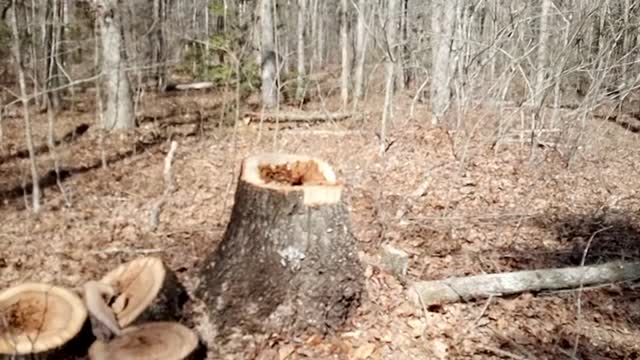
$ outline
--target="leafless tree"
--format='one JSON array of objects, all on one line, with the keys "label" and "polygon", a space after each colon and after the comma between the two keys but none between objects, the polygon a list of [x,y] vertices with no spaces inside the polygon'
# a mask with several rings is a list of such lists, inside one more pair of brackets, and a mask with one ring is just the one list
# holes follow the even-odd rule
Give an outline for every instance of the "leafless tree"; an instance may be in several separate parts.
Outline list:
[{"label": "leafless tree", "polygon": [[39,184],[39,178],[36,163],[36,157],[33,143],[31,122],[30,118],[28,100],[28,96],[22,60],[22,53],[20,35],[18,27],[18,20],[17,15],[18,9],[16,0],[11,0],[11,26],[13,38],[12,45],[12,49],[20,90],[20,94],[23,110],[23,114],[25,129],[25,138],[29,155],[29,160],[32,183],[32,210],[36,213],[40,211],[41,197],[41,192]]},{"label": "leafless tree", "polygon": [[357,7],[356,44],[356,60],[354,84],[354,96],[356,100],[362,99],[364,96],[365,84],[365,80],[364,76],[365,72],[365,65],[367,53],[368,37],[366,29],[367,17],[367,13],[369,6],[369,2],[365,0],[358,0]]},{"label": "leafless tree", "polygon": [[97,0],[96,5],[96,11],[101,31],[101,68],[104,78],[103,82],[104,90],[104,128],[109,129],[129,129],[135,126],[133,111],[133,97],[130,82],[126,72],[126,58],[123,41],[123,33],[121,17],[121,8],[119,0]]},{"label": "leafless tree", "polygon": [[385,84],[385,96],[380,136],[381,138],[380,153],[383,154],[386,149],[386,135],[388,124],[391,120],[393,115],[393,98],[395,85],[396,67],[395,62],[398,60],[397,41],[398,13],[400,0],[391,0],[388,2],[387,15],[387,23],[388,27],[386,41],[387,52],[385,60],[386,81]]},{"label": "leafless tree", "polygon": [[450,106],[451,96],[451,88],[452,68],[454,64],[454,59],[452,55],[452,43],[455,26],[454,22],[457,0],[432,0],[431,26],[432,34],[432,77],[431,86],[432,124],[440,124],[443,116]]},{"label": "leafless tree", "polygon": [[275,40],[273,21],[273,0],[260,0],[261,9],[260,14],[261,48],[262,102],[266,108],[272,108],[276,106],[277,102],[277,72]]},{"label": "leafless tree", "polygon": [[348,16],[349,12],[349,0],[341,0],[340,15],[340,37],[342,53],[341,54],[341,93],[342,106],[346,108],[349,99],[350,81],[351,68],[350,55],[349,49],[350,49]]},{"label": "leafless tree", "polygon": [[306,12],[306,6],[307,0],[298,0],[298,12],[297,35],[297,80],[296,99],[299,100],[303,98],[305,90],[305,40],[304,33],[305,35]]}]

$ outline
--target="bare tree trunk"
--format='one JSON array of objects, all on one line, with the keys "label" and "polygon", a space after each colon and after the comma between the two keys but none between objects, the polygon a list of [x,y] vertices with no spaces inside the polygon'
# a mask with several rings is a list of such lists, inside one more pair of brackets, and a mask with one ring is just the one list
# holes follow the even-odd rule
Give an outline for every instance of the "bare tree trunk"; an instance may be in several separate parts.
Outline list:
[{"label": "bare tree trunk", "polygon": [[303,99],[305,90],[305,83],[304,79],[305,75],[305,50],[304,35],[306,12],[306,0],[298,0],[298,13],[297,36],[297,81],[296,98],[299,102]]},{"label": "bare tree trunk", "polygon": [[623,19],[624,23],[623,36],[623,47],[622,54],[623,58],[622,65],[622,80],[623,86],[628,86],[628,65],[630,61],[627,55],[633,50],[630,44],[631,31],[629,30],[630,22],[629,20],[630,16],[629,14],[631,10],[631,0],[624,0]]},{"label": "bare tree trunk", "polygon": [[267,108],[272,108],[276,106],[277,102],[277,87],[276,78],[277,74],[275,44],[275,40],[273,22],[273,4],[272,0],[261,0],[260,28],[261,32],[261,45],[262,49],[261,54],[262,104]]},{"label": "bare tree trunk", "polygon": [[541,106],[544,99],[545,89],[545,84],[547,64],[547,54],[549,29],[548,24],[548,17],[551,4],[551,0],[542,0],[541,8],[538,51],[538,68],[536,82],[536,91],[534,95],[534,100],[536,105]]},{"label": "bare tree trunk", "polygon": [[290,18],[290,0],[279,0],[285,2],[278,4],[278,0],[274,0],[274,11],[273,20],[275,31],[275,46],[279,54],[277,66],[280,73],[279,75],[283,78],[291,71],[290,51],[290,40],[291,38],[290,33],[291,31],[289,22]]},{"label": "bare tree trunk", "polygon": [[[486,7],[492,11],[493,15],[490,21],[491,21],[491,31],[490,33],[491,39],[495,39],[498,35],[498,0],[493,0],[493,3],[487,2]],[[495,81],[497,68],[497,61],[496,50],[493,46],[489,51],[490,62],[489,71],[489,83],[493,83]]]},{"label": "bare tree trunk", "polygon": [[[309,38],[313,40],[317,40],[318,36],[318,26],[319,22],[318,15],[319,2],[322,0],[311,0],[311,30]],[[318,52],[318,48],[317,43],[314,43],[312,47],[313,52],[311,58],[310,70],[309,73],[313,73],[317,69]]]},{"label": "bare tree trunk", "polygon": [[450,106],[451,92],[451,83],[453,58],[452,55],[452,43],[455,26],[454,22],[455,18],[457,1],[439,0],[433,0],[432,5],[431,23],[432,35],[432,69],[433,77],[431,85],[432,124],[437,125],[441,123],[442,118]]},{"label": "bare tree trunk", "polygon": [[386,44],[387,42],[387,53],[385,63],[386,81],[384,107],[383,111],[380,136],[381,140],[380,154],[382,155],[386,149],[386,135],[387,127],[393,116],[392,108],[393,104],[393,98],[395,82],[395,63],[398,59],[397,52],[397,31],[398,19],[397,15],[399,8],[400,0],[388,0],[388,9],[387,22],[388,26]]},{"label": "bare tree trunk", "polygon": [[[35,0],[31,0],[31,12],[28,11],[24,1],[17,3],[21,6],[24,13],[25,27],[30,37],[29,48],[31,74],[34,93],[42,93],[41,91],[44,86],[41,81],[43,77],[46,77],[46,72],[42,73],[42,67],[38,66],[38,58],[45,58],[47,55],[46,46],[38,38],[36,28],[36,26],[39,22],[43,28],[47,22],[45,18],[37,19],[37,9],[40,8],[36,5]],[[35,96],[34,100],[36,108],[40,108],[42,103],[41,101],[46,94]]]},{"label": "bare tree trunk", "polygon": [[319,68],[321,68],[324,66],[325,44],[325,25],[326,1],[318,0],[320,4],[319,5],[318,23],[317,40],[317,57],[316,61]]},{"label": "bare tree trunk", "polygon": [[350,73],[351,71],[350,66],[351,62],[349,60],[349,45],[348,16],[349,0],[341,0],[341,13],[340,20],[341,18],[340,31],[342,55],[341,57],[342,61],[341,82],[341,98],[343,106],[346,108],[349,98]]},{"label": "bare tree trunk", "polygon": [[104,78],[104,94],[106,98],[104,112],[104,127],[109,130],[116,129],[129,129],[134,128],[135,124],[133,113],[133,103],[132,92],[129,80],[124,68],[125,52],[125,47],[123,43],[123,32],[118,0],[99,0],[98,5],[98,14],[101,25],[101,68]]},{"label": "bare tree trunk", "polygon": [[399,22],[400,37],[399,46],[401,46],[402,51],[395,52],[399,55],[396,61],[397,72],[396,82],[400,89],[406,89],[408,85],[408,79],[405,67],[409,57],[408,34],[408,0],[401,0],[399,11],[396,12],[395,16],[399,18],[398,24]]},{"label": "bare tree trunk", "polygon": [[158,89],[163,89],[166,84],[166,52],[165,25],[166,7],[165,0],[153,0],[153,10],[154,26],[155,26],[152,37],[153,41],[152,47],[153,51],[153,63],[156,67],[155,71],[156,83]]},{"label": "bare tree trunk", "polygon": [[364,76],[364,70],[366,59],[368,37],[366,32],[366,28],[368,4],[368,0],[358,0],[356,35],[356,62],[354,86],[354,96],[357,101],[364,97],[365,81]]},{"label": "bare tree trunk", "polygon": [[52,107],[56,111],[61,108],[61,100],[60,91],[50,91],[61,86],[60,61],[60,49],[61,33],[62,29],[60,12],[61,14],[60,0],[48,0],[47,9],[47,14],[48,24],[45,28],[45,43],[47,56],[46,57],[46,77],[47,99],[48,97],[47,105]]},{"label": "bare tree trunk", "polygon": [[31,123],[30,119],[25,78],[21,53],[20,34],[18,29],[17,16],[17,0],[11,0],[12,11],[11,28],[13,37],[12,48],[19,83],[21,100],[23,107],[25,127],[25,133],[26,141],[30,162],[30,167],[32,182],[32,208],[35,213],[39,212],[40,208],[41,194],[39,183],[39,177],[37,171],[32,135]]}]

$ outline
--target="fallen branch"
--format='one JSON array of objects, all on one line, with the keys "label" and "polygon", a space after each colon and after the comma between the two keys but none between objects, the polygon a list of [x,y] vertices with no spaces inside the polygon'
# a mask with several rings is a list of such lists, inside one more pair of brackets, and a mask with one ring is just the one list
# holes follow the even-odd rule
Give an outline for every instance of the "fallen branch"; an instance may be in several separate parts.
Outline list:
[{"label": "fallen branch", "polygon": [[165,89],[165,91],[175,91],[194,90],[198,90],[214,88],[215,84],[212,82],[202,81],[204,82],[198,82],[183,84],[175,84],[167,85]]},{"label": "fallen branch", "polygon": [[152,231],[158,227],[160,214],[168,196],[173,192],[174,188],[173,181],[172,168],[172,164],[175,152],[177,148],[177,141],[172,141],[170,145],[170,149],[165,159],[164,176],[164,191],[157,202],[153,207],[150,212],[150,226]]},{"label": "fallen branch", "polygon": [[414,304],[419,305],[423,302],[427,305],[438,304],[512,294],[530,291],[556,290],[635,280],[640,278],[640,262],[612,262],[606,264],[578,267],[549,269],[492,274],[453,278],[441,280],[416,282],[411,285],[408,290],[408,296]]},{"label": "fallen branch", "polygon": [[251,121],[263,119],[264,121],[273,122],[277,121],[282,122],[306,122],[329,121],[336,121],[345,119],[350,117],[354,114],[348,113],[317,113],[295,112],[264,113],[256,112],[245,112],[243,117],[245,121],[245,124],[249,124]]}]

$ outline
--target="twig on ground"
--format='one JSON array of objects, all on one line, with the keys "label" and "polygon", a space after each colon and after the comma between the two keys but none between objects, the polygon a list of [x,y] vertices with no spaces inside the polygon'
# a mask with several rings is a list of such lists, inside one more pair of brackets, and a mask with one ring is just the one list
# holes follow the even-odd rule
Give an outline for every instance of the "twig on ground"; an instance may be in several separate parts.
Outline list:
[{"label": "twig on ground", "polygon": [[[584,268],[587,255],[592,243],[595,236],[602,232],[612,228],[612,226],[608,226],[600,229],[594,232],[593,233],[588,240],[582,255],[580,267]],[[583,292],[584,284],[584,279],[581,279],[579,288],[577,293],[576,306],[576,326],[577,328],[580,324],[582,316],[581,309],[581,296]],[[580,333],[581,332],[577,331],[574,346],[572,352],[573,356],[575,357],[577,353],[579,343]]]},{"label": "twig on ground", "polygon": [[471,330],[475,328],[477,324],[484,315],[486,312],[494,297],[493,296],[489,296],[479,314],[470,325],[457,336],[456,339],[455,343],[458,344],[463,340],[465,335],[469,333]]},{"label": "twig on ground", "polygon": [[521,356],[517,355],[510,352],[493,347],[485,345],[481,346],[481,348],[486,351],[489,352],[502,356],[517,360],[525,360],[528,358]]}]

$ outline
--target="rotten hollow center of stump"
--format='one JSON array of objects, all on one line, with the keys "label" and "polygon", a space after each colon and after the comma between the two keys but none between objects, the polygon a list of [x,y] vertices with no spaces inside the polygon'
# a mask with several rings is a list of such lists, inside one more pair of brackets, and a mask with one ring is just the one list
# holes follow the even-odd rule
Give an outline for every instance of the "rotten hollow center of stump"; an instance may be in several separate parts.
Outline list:
[{"label": "rotten hollow center of stump", "polygon": [[35,299],[23,299],[25,300],[20,300],[10,306],[5,313],[8,329],[20,329],[26,333],[35,333],[45,325],[46,317],[46,312],[42,310],[46,309],[46,305]]},{"label": "rotten hollow center of stump", "polygon": [[324,172],[320,168],[317,162],[313,160],[296,160],[296,161],[279,164],[273,164],[259,165],[259,171],[261,179],[266,183],[270,183],[274,182],[279,184],[292,186],[313,185],[327,185],[332,184],[325,176]]}]

